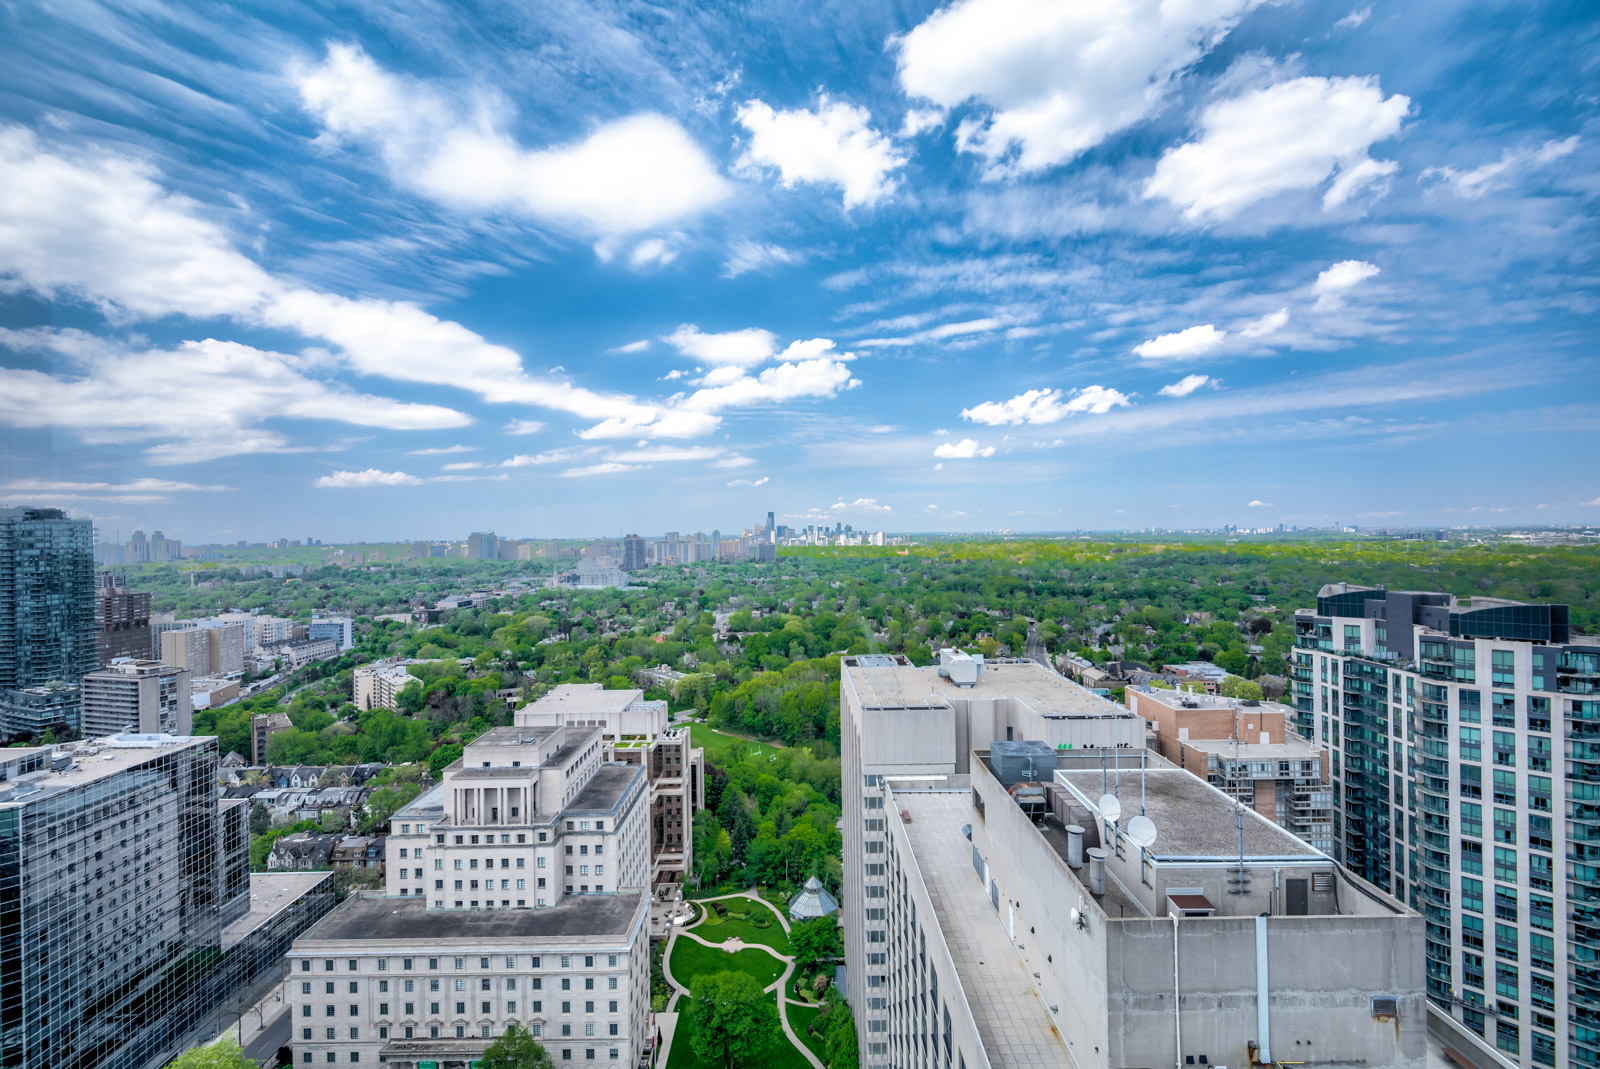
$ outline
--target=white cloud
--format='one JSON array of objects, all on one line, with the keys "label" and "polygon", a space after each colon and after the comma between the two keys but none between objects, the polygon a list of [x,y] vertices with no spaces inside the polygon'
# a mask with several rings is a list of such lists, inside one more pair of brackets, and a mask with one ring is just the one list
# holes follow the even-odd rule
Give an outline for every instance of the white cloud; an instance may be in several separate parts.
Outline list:
[{"label": "white cloud", "polygon": [[755,458],[740,454],[733,454],[717,460],[710,465],[715,468],[732,469],[750,466],[758,463]]},{"label": "white cloud", "polygon": [[414,456],[427,456],[456,454],[466,452],[475,451],[477,447],[460,444],[444,447],[432,447],[408,451],[407,455]]},{"label": "white cloud", "polygon": [[[115,321],[135,321],[182,315],[208,320],[226,316],[247,327],[285,330],[328,343],[334,352],[318,349],[303,354],[302,364],[340,362],[358,373],[465,389],[491,402],[537,405],[592,419],[618,418],[647,423],[659,409],[625,396],[607,395],[527,375],[516,351],[490,343],[461,324],[436,318],[412,303],[351,298],[308,289],[268,274],[238,250],[221,227],[205,219],[198,203],[163,191],[143,164],[107,152],[61,155],[42,150],[32,132],[0,126],[0,260],[8,273],[0,291],[36,293],[48,299],[77,297],[90,302]],[[168,382],[168,367],[153,363],[142,370],[151,389]],[[277,432],[264,432],[256,437],[268,442]]]},{"label": "white cloud", "polygon": [[1342,305],[1344,296],[1357,285],[1379,274],[1381,269],[1371,263],[1357,260],[1346,260],[1335,264],[1320,272],[1312,288],[1318,298],[1314,307],[1321,312],[1336,309]]},{"label": "white cloud", "polygon": [[1188,396],[1212,381],[1209,376],[1200,374],[1191,374],[1176,382],[1163,387],[1158,391],[1158,395],[1179,398]]},{"label": "white cloud", "polygon": [[1580,503],[1585,506],[1600,506],[1600,496],[1597,496],[1595,499]]},{"label": "white cloud", "polygon": [[560,449],[534,454],[518,454],[502,462],[501,467],[514,468],[545,465],[569,462],[580,457],[592,454],[593,448],[583,449]]},{"label": "white cloud", "polygon": [[212,340],[182,342],[172,350],[131,350],[77,331],[37,328],[24,331],[0,330],[0,343],[15,350],[52,353],[60,365],[57,373],[0,367],[0,421],[18,427],[64,427],[91,445],[163,441],[146,449],[147,458],[159,463],[179,463],[245,453],[291,451],[288,439],[278,431],[262,429],[263,422],[274,419],[324,420],[396,430],[457,428],[472,422],[466,414],[441,406],[409,403],[349,390],[303,375],[295,358],[235,343]]},{"label": "white cloud", "polygon": [[579,142],[540,150],[527,150],[501,130],[508,106],[497,97],[457,103],[430,86],[385,72],[356,46],[331,45],[323,64],[293,74],[304,105],[333,138],[354,140],[377,148],[393,182],[459,209],[515,212],[596,234],[613,235],[653,229],[695,216],[726,198],[731,187],[679,124],[659,114],[643,113],[605,124]]},{"label": "white cloud", "polygon": [[481,469],[490,466],[482,462],[468,461],[466,462],[454,462],[443,465],[441,470],[446,471],[457,471]]},{"label": "white cloud", "polygon": [[120,483],[46,480],[42,479],[20,479],[5,484],[3,489],[14,493],[86,495],[163,494],[178,492],[228,492],[236,488],[224,485],[207,485],[153,478],[139,478]]},{"label": "white cloud", "polygon": [[679,403],[677,415],[684,418],[713,413],[731,407],[790,400],[805,397],[830,397],[859,385],[859,380],[852,378],[846,363],[855,357],[850,353],[831,355],[836,343],[829,339],[819,338],[793,342],[780,356],[783,362],[763,370],[757,376],[743,375],[730,382],[698,390]]},{"label": "white cloud", "polygon": [[724,455],[723,450],[717,447],[705,446],[654,446],[610,454],[609,459],[630,463],[641,464],[660,462],[691,461],[706,461],[713,460]]},{"label": "white cloud", "polygon": [[1190,221],[1228,219],[1260,200],[1285,192],[1315,189],[1332,177],[1336,179],[1323,200],[1326,209],[1339,205],[1361,187],[1395,170],[1395,163],[1370,159],[1367,153],[1373,144],[1396,136],[1410,108],[1410,98],[1398,94],[1385,98],[1376,78],[1301,77],[1210,104],[1200,116],[1201,139],[1165,151],[1144,189],[1144,197],[1169,200]]},{"label": "white cloud", "polygon": [[740,367],[750,367],[767,361],[777,353],[777,337],[770,331],[754,328],[718,333],[703,333],[694,324],[682,324],[672,334],[663,336],[662,340],[673,346],[686,356],[709,364]]},{"label": "white cloud", "polygon": [[1227,335],[1226,331],[1218,330],[1212,323],[1188,328],[1178,332],[1161,335],[1145,341],[1134,347],[1133,352],[1140,357],[1151,359],[1186,358],[1200,356],[1214,351],[1221,346]]},{"label": "white cloud", "polygon": [[649,238],[637,244],[629,255],[629,264],[634,267],[663,266],[671,263],[677,256],[677,250],[674,244],[666,239],[658,238]]},{"label": "white cloud", "polygon": [[613,461],[606,461],[591,465],[566,469],[560,474],[564,477],[584,477],[619,473],[636,470],[640,466]]},{"label": "white cloud", "polygon": [[1062,3],[1057,0],[959,0],[940,9],[898,40],[900,83],[906,93],[948,110],[974,99],[989,109],[983,117],[968,118],[957,127],[957,147],[986,158],[988,176],[1033,172],[1065,161],[1159,110],[1169,90],[1186,69],[1210,51],[1259,0],[1207,0],[1195,3],[1131,0]]},{"label": "white cloud", "polygon": [[943,108],[909,109],[904,119],[899,135],[903,138],[912,138],[923,132],[941,127],[946,120],[946,113]]},{"label": "white cloud", "polygon": [[732,278],[754,271],[760,271],[773,266],[802,264],[806,258],[800,253],[777,245],[738,240],[731,246],[729,259],[723,263],[722,277]]},{"label": "white cloud", "polygon": [[612,354],[631,354],[644,352],[648,350],[651,344],[649,339],[641,339],[606,350],[606,352]]},{"label": "white cloud", "polygon": [[1335,29],[1355,29],[1364,24],[1370,18],[1373,8],[1369,5],[1358,9],[1354,9],[1334,24]]},{"label": "white cloud", "polygon": [[337,471],[332,474],[320,477],[313,482],[313,486],[320,488],[348,488],[384,486],[418,485],[424,480],[401,471],[388,472],[377,469],[367,469],[363,471]]},{"label": "white cloud", "polygon": [[869,206],[891,193],[897,183],[889,176],[907,161],[887,137],[871,127],[871,114],[864,108],[830,100],[821,95],[815,112],[803,109],[777,111],[761,100],[753,100],[738,108],[736,119],[750,132],[750,140],[737,165],[740,170],[753,171],[769,167],[778,169],[783,187],[790,188],[801,182],[833,185],[842,189],[844,207]]},{"label": "white cloud", "polygon": [[740,478],[729,481],[724,485],[730,487],[750,487],[752,488],[762,486],[770,481],[770,477],[764,476],[754,480]]},{"label": "white cloud", "polygon": [[980,447],[979,443],[972,439],[963,439],[959,442],[953,443],[948,442],[940,444],[934,451],[935,457],[946,459],[968,459],[978,457],[990,457],[997,451],[994,446]]},{"label": "white cloud", "polygon": [[542,432],[545,428],[545,423],[535,420],[517,418],[509,421],[502,429],[504,433],[514,436],[524,436]]},{"label": "white cloud", "polygon": [[1464,199],[1479,199],[1496,189],[1507,185],[1518,171],[1541,166],[1570,155],[1577,149],[1580,139],[1576,134],[1563,140],[1547,140],[1535,148],[1506,149],[1499,160],[1462,172],[1450,167],[1431,168],[1423,172],[1422,179],[1438,178]]},{"label": "white cloud", "polygon": [[1251,500],[1246,507],[1256,508],[1272,507],[1271,503],[1264,502],[1260,500]]},{"label": "white cloud", "polygon": [[1119,391],[1098,385],[1094,385],[1075,391],[1066,399],[1060,389],[1036,389],[1027,391],[1003,402],[985,402],[960,412],[963,418],[991,426],[1025,424],[1051,424],[1077,413],[1103,414],[1116,407],[1131,405],[1131,398]]},{"label": "white cloud", "polygon": [[1240,336],[1247,338],[1255,338],[1267,336],[1277,332],[1289,322],[1290,316],[1286,307],[1263,316],[1247,324],[1239,330]]}]

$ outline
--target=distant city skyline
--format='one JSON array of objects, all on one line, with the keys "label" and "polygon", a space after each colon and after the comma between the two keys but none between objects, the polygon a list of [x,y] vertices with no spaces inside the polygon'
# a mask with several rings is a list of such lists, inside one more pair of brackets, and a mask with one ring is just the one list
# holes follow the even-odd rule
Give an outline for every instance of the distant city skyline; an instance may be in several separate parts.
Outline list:
[{"label": "distant city skyline", "polygon": [[745,516],[925,531],[1600,522],[1600,478],[1570,468],[1600,442],[1593,279],[1600,108],[1585,61],[1598,18],[1580,5],[1266,3],[1055,5],[1006,0],[823,3],[804,10],[679,5],[668,18],[607,2],[395,18],[392,6],[102,5],[20,6],[0,11],[0,500],[73,509],[105,531],[160,530],[191,544],[311,530],[327,541],[383,540],[433,526],[559,534],[694,529]]}]

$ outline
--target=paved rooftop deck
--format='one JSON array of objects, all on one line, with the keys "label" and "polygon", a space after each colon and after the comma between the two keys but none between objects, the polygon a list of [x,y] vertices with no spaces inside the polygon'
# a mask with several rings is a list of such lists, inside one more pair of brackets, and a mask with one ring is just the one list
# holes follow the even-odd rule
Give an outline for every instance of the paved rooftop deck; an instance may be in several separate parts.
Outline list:
[{"label": "paved rooftop deck", "polygon": [[224,928],[221,934],[221,948],[226,951],[261,926],[295,903],[320,883],[333,880],[330,872],[285,872],[281,873],[255,873],[250,876],[250,911]]},{"label": "paved rooftop deck", "polygon": [[958,686],[939,674],[937,666],[921,668],[907,665],[848,665],[843,668],[865,708],[919,708],[942,707],[953,701],[1006,697],[1019,700],[1039,714],[1047,716],[1133,716],[1128,710],[1101,698],[1037,662],[986,664],[975,686]]},{"label": "paved rooftop deck", "polygon": [[961,831],[973,818],[969,791],[895,792],[894,805],[912,815],[905,829],[984,1047],[994,1069],[1073,1069],[1068,1053],[987,895],[973,870],[972,846]]},{"label": "paved rooftop deck", "polygon": [[422,947],[449,940],[608,940],[626,938],[643,906],[644,892],[628,892],[606,895],[567,895],[556,907],[482,910],[428,909],[422,898],[357,895],[349,898],[305,933],[298,942],[367,940],[410,943]]}]

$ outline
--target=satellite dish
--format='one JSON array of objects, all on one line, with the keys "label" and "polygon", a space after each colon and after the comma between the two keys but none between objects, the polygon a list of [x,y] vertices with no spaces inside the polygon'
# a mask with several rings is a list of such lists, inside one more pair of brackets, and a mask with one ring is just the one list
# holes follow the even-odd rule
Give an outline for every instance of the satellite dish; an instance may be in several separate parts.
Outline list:
[{"label": "satellite dish", "polygon": [[1120,802],[1117,797],[1111,794],[1105,794],[1099,800],[1097,806],[1103,819],[1113,822],[1117,821],[1121,814]]},{"label": "satellite dish", "polygon": [[1125,837],[1141,848],[1147,848],[1153,844],[1157,838],[1158,834],[1156,826],[1151,819],[1143,815],[1139,815],[1132,818],[1124,833]]}]

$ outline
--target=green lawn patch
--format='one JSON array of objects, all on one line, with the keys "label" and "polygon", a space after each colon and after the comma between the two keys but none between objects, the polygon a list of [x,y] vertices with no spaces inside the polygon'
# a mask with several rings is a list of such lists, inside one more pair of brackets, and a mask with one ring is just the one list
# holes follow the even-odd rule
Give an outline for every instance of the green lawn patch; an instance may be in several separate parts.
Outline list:
[{"label": "green lawn patch", "polygon": [[790,1002],[785,1009],[792,1029],[820,1060],[825,1061],[823,1039],[819,1036],[812,1036],[807,1031],[807,1027],[821,1015],[821,1006],[800,1006]]},{"label": "green lawn patch", "polygon": [[761,949],[747,949],[732,953],[698,943],[691,939],[681,938],[675,940],[669,959],[669,966],[672,976],[681,984],[692,990],[694,977],[727,970],[746,972],[765,987],[773,983],[783,972],[786,964]]},{"label": "green lawn patch", "polygon": [[776,753],[777,748],[767,743],[752,741],[719,732],[702,723],[689,724],[692,746],[703,747],[712,763],[722,766],[753,756],[765,759]]},{"label": "green lawn patch", "polygon": [[[717,917],[711,903],[706,904],[706,919],[693,930],[705,940],[722,943],[735,937],[747,943],[757,943],[768,946],[787,956],[790,951],[788,937],[777,918],[766,906],[747,899],[732,899],[718,903],[733,909],[747,909],[751,912],[741,916],[731,912],[726,917]],[[749,918],[756,911],[768,912],[772,917],[771,924],[764,928],[756,926]]]},{"label": "green lawn patch", "polygon": [[[720,1063],[701,1062],[694,1054],[692,1039],[694,1027],[686,1010],[686,1002],[680,999],[680,1010],[666,1069],[725,1069]],[[811,1065],[778,1027],[773,1033],[772,1041],[760,1061],[762,1069],[812,1069]]]}]

